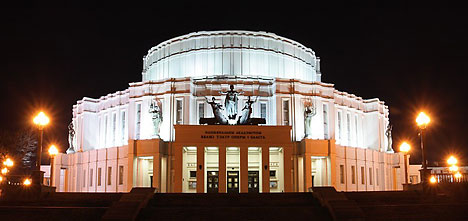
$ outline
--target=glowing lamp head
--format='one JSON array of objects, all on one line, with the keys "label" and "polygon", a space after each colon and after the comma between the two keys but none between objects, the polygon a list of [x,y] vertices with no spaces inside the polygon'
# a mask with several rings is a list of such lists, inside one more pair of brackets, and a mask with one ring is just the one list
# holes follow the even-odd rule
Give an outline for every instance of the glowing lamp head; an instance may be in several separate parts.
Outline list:
[{"label": "glowing lamp head", "polygon": [[0,182],[4,181],[3,180],[3,177],[1,175],[0,177]]},{"label": "glowing lamp head", "polygon": [[50,156],[53,157],[54,157],[58,154],[58,150],[55,145],[51,145],[48,151]]},{"label": "glowing lamp head", "polygon": [[449,166],[449,170],[452,172],[457,172],[459,168],[457,167],[459,166],[453,165],[450,167]]},{"label": "glowing lamp head", "polygon": [[457,160],[454,156],[450,156],[447,160],[447,162],[449,165],[453,165],[457,164],[458,161]]},{"label": "glowing lamp head", "polygon": [[403,142],[400,146],[399,148],[401,152],[402,152],[406,153],[410,151],[411,147],[407,142]]},{"label": "glowing lamp head", "polygon": [[461,173],[459,172],[458,172],[453,176],[458,179],[462,177]]},{"label": "glowing lamp head", "polygon": [[8,173],[8,169],[5,167],[6,168],[2,168],[1,173],[1,174],[6,175]]},{"label": "glowing lamp head", "polygon": [[8,167],[12,167],[14,164],[14,162],[9,158],[7,158],[3,163],[4,165]]},{"label": "glowing lamp head", "polygon": [[435,184],[437,181],[435,177],[436,176],[431,176],[429,180],[431,182],[429,183]]},{"label": "glowing lamp head", "polygon": [[23,185],[28,186],[30,186],[32,183],[31,179],[28,178],[23,181]]},{"label": "glowing lamp head", "polygon": [[49,118],[42,112],[40,112],[33,120],[34,123],[39,126],[42,127],[46,126],[49,122]]},{"label": "glowing lamp head", "polygon": [[430,117],[425,114],[424,112],[420,112],[416,119],[416,122],[419,127],[424,129],[429,123],[430,121]]}]

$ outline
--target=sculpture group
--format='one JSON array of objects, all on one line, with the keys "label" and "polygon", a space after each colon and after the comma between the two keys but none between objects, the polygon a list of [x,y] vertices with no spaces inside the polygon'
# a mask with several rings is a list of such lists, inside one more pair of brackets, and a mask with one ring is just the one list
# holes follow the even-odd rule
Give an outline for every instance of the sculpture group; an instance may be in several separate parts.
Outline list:
[{"label": "sculpture group", "polygon": [[214,118],[200,118],[200,124],[204,124],[235,125],[256,125],[265,123],[265,119],[261,118],[251,118],[252,110],[252,104],[256,102],[256,99],[252,101],[250,95],[240,113],[238,113],[238,102],[239,100],[238,95],[243,93],[234,90],[234,85],[230,85],[230,90],[223,92],[219,93],[225,95],[224,106],[221,104],[216,102],[216,100],[213,96],[210,101],[210,99],[206,98],[207,103],[211,106],[213,112]]}]

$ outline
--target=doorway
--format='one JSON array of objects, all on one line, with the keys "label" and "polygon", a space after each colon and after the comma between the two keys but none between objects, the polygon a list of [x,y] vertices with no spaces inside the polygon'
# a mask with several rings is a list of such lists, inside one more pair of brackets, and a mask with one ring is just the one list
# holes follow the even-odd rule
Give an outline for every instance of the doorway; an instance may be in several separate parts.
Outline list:
[{"label": "doorway", "polygon": [[228,171],[227,174],[227,193],[239,193],[239,171]]},{"label": "doorway", "polygon": [[207,174],[207,193],[218,193],[218,186],[219,182],[218,171],[208,171]]},{"label": "doorway", "polygon": [[259,193],[259,171],[248,171],[248,192],[251,193]]}]

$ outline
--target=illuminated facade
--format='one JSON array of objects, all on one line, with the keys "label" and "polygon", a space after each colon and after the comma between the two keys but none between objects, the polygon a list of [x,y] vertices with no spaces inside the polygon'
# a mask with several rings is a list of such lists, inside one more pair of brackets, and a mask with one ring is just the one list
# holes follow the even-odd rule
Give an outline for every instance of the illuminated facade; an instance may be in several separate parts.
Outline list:
[{"label": "illuminated facade", "polygon": [[[85,97],[73,106],[73,131],[70,136],[71,149],[65,154],[59,154],[54,161],[57,175],[53,183],[60,191],[93,192],[128,192],[133,187],[155,187],[162,192],[291,192],[306,191],[313,186],[333,186],[339,191],[401,190],[404,176],[402,155],[392,151],[388,107],[379,99],[366,99],[344,92],[337,91],[332,84],[321,82],[320,60],[312,50],[295,41],[265,32],[235,31],[210,31],[193,33],[171,39],[151,48],[143,59],[142,82],[129,83],[129,88],[95,99]],[[260,119],[260,124],[248,125],[250,121],[241,122],[244,115],[252,119]],[[227,119],[225,125],[219,121],[213,107],[219,107],[219,115]],[[236,93],[235,100],[228,97],[229,92]]]}]

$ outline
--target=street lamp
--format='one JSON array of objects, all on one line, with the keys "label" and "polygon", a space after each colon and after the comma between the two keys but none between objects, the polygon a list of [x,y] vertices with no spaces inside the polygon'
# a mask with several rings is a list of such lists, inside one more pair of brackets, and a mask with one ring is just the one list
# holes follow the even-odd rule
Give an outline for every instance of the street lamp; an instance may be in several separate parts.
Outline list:
[{"label": "street lamp", "polygon": [[408,184],[408,167],[407,158],[408,152],[409,152],[411,148],[409,144],[407,142],[403,142],[400,146],[400,151],[404,153],[404,157],[405,173],[405,184]]},{"label": "street lamp", "polygon": [[[452,175],[455,179],[453,179],[453,182],[456,182],[456,178],[457,179],[461,177],[460,171],[459,173],[458,170],[458,166],[456,165],[458,161],[454,156],[450,156],[447,160],[447,162],[450,166],[449,169],[451,173],[452,171]],[[456,174],[453,174],[454,173]]]},{"label": "street lamp", "polygon": [[420,130],[420,141],[422,156],[422,163],[423,169],[421,175],[421,180],[424,186],[425,181],[426,182],[427,163],[426,165],[425,150],[423,144],[423,133],[430,121],[430,117],[425,114],[424,112],[420,112],[416,119],[416,122]]},{"label": "street lamp", "polygon": [[8,167],[12,167],[14,164],[14,162],[9,158],[7,158],[3,163],[4,165]]},{"label": "street lamp", "polygon": [[43,136],[43,130],[45,126],[49,123],[49,118],[42,112],[41,112],[33,119],[34,125],[35,123],[38,127],[40,133],[39,138],[39,144],[37,150],[37,155],[36,168],[39,172],[40,168],[41,162],[42,142]]},{"label": "street lamp", "polygon": [[50,163],[50,181],[49,186],[54,186],[52,185],[53,183],[54,167],[54,158],[58,153],[58,149],[54,146],[56,145],[51,145],[48,150],[50,158],[51,158]]}]

